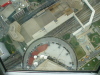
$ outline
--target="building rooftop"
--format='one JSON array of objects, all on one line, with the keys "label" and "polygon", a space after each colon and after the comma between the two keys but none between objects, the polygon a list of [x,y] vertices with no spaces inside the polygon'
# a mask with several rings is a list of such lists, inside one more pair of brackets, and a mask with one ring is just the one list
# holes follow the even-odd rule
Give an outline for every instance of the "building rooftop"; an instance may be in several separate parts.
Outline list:
[{"label": "building rooftop", "polygon": [[66,2],[58,2],[53,5],[49,7],[48,8],[56,18],[57,18],[63,15],[64,13],[63,12],[70,7],[68,5]]},{"label": "building rooftop", "polygon": [[[25,54],[24,59],[24,68],[27,69],[31,69],[29,70],[34,69],[38,69],[36,70],[42,69],[41,67],[43,67],[44,69],[42,70],[45,70],[45,66],[44,67],[42,66],[46,63],[49,65],[50,63],[52,67],[53,65],[59,67],[59,69],[55,68],[55,70],[61,70],[61,68],[62,67],[58,66],[62,64],[56,65],[58,64],[54,64],[58,62],[52,63],[50,60],[50,62],[45,60],[49,59],[47,60],[51,59],[49,60],[53,59],[56,60],[61,63],[65,65],[66,66],[62,66],[64,71],[66,70],[65,68],[67,67],[68,70],[72,70],[71,69],[75,70],[77,65],[76,60],[76,58],[72,48],[66,43],[60,39],[52,37],[47,37],[49,38],[42,38],[32,43],[28,48]],[[33,64],[37,62],[38,64],[38,66],[36,66]],[[52,69],[50,68],[46,69],[48,70]],[[35,59],[34,56],[37,56]],[[45,55],[47,57],[45,58],[44,58]],[[49,67],[49,66],[46,66],[46,68]],[[43,58],[41,58],[42,56],[43,56]],[[40,68],[38,67],[39,66],[40,66]]]},{"label": "building rooftop", "polygon": [[71,8],[66,9],[64,12],[66,15],[69,15],[74,12]]},{"label": "building rooftop", "polygon": [[49,11],[51,10],[45,10],[45,11],[38,14],[34,17],[33,17],[39,26],[42,28],[49,23],[54,20],[56,20],[56,17]]},{"label": "building rooftop", "polygon": [[67,69],[63,67],[60,65],[59,65],[56,63],[52,61],[47,59],[48,60],[46,60],[35,69],[35,70],[39,70],[50,71],[67,71]]},{"label": "building rooftop", "polygon": [[41,28],[33,18],[30,19],[23,24],[22,23],[22,28],[21,33],[24,37],[25,38],[25,42],[29,42],[31,39],[33,34],[34,34],[41,29]]},{"label": "building rooftop", "polygon": [[4,17],[8,18],[14,11],[15,9],[11,6],[13,5],[8,5],[7,8],[6,6],[4,10],[0,12]]}]

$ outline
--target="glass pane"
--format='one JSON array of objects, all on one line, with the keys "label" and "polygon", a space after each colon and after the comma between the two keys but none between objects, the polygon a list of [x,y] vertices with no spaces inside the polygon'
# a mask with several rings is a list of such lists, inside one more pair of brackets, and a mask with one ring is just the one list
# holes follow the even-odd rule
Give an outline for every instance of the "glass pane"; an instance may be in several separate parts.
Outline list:
[{"label": "glass pane", "polygon": [[84,1],[78,0],[12,0],[7,2],[6,0],[1,0],[0,3],[1,4],[0,11],[0,56],[5,66],[8,71],[20,70],[41,71],[96,71],[100,65],[100,14],[100,0],[82,0]]}]

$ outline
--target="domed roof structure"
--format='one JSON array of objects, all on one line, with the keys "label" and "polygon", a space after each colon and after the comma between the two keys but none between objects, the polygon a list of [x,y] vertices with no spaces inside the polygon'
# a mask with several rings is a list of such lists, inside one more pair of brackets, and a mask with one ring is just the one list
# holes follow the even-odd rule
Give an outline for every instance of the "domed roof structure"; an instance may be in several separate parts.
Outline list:
[{"label": "domed roof structure", "polygon": [[[77,60],[75,54],[73,50],[68,43],[67,43],[60,39],[52,37],[48,37],[46,38],[41,38],[37,40],[30,45],[26,51],[25,55],[24,56],[24,62],[23,60],[24,65],[24,69],[29,70],[42,70],[40,69],[45,70],[58,71],[62,69],[62,71],[69,70],[67,71],[76,70],[77,68]],[[53,65],[57,67],[53,69],[50,68],[50,63],[52,68]]]}]

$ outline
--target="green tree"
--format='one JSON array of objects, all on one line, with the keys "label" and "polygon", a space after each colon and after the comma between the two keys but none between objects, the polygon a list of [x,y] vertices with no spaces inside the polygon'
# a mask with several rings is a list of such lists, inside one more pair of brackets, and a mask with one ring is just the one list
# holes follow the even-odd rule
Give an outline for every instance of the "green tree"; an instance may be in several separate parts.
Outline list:
[{"label": "green tree", "polygon": [[70,34],[68,33],[69,34],[65,34],[63,37],[63,39],[68,40],[70,38]]}]

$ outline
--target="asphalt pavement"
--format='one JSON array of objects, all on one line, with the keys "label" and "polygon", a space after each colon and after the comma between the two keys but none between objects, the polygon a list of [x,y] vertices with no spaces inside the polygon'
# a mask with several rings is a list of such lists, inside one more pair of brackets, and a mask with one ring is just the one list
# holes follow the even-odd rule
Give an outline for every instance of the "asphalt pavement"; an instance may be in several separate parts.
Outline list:
[{"label": "asphalt pavement", "polygon": [[87,62],[91,60],[89,59],[91,59],[95,57],[99,54],[100,54],[100,49],[98,50],[96,50],[89,55],[88,54],[89,57],[88,58],[84,58],[84,61],[79,61],[78,64],[78,68],[82,66]]}]

